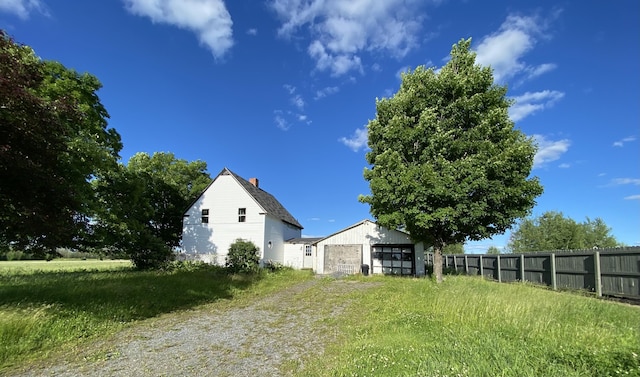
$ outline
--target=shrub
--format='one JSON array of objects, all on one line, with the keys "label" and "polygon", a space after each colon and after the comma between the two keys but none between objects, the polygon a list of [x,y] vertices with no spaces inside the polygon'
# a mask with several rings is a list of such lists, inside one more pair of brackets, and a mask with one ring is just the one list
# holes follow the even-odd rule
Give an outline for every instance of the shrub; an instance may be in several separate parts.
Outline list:
[{"label": "shrub", "polygon": [[264,268],[269,271],[272,272],[277,272],[282,271],[293,270],[293,268],[289,266],[286,266],[281,263],[271,260],[269,260],[264,263]]},{"label": "shrub", "polygon": [[226,266],[230,271],[235,273],[240,272],[251,272],[249,273],[257,272],[259,268],[259,262],[260,258],[259,253],[259,248],[250,241],[246,241],[238,238],[234,243],[230,245],[226,259]]}]

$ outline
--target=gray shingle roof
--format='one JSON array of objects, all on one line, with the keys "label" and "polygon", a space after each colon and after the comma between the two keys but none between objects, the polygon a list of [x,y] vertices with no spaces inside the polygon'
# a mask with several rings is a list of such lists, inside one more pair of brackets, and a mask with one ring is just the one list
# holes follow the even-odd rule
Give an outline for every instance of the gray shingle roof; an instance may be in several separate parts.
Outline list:
[{"label": "gray shingle roof", "polygon": [[231,174],[240,184],[256,201],[265,211],[266,213],[275,217],[282,221],[299,228],[303,230],[303,227],[284,207],[274,196],[263,190],[255,186],[251,183],[228,169],[224,168],[218,176]]}]

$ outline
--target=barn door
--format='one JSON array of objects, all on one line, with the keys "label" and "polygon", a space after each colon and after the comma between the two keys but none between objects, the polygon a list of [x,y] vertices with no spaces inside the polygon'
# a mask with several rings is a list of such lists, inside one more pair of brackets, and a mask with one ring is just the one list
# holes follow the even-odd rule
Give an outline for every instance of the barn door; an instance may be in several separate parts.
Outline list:
[{"label": "barn door", "polygon": [[362,245],[358,244],[354,245],[325,245],[324,250],[324,273],[335,273],[337,272],[349,274],[353,274],[359,272],[362,261]]}]

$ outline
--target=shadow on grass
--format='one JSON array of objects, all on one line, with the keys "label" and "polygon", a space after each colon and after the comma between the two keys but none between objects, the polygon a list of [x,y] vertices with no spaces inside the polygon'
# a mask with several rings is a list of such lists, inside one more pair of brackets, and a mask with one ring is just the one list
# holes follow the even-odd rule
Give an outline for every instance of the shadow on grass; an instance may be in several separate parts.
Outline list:
[{"label": "shadow on grass", "polygon": [[130,270],[110,271],[43,272],[21,275],[0,275],[0,307],[25,308],[52,306],[62,314],[67,313],[73,315],[79,312],[88,314],[96,319],[107,321],[127,322],[156,316],[164,313],[191,308],[199,305],[233,297],[239,291],[245,290],[260,280],[262,275],[230,275],[221,268],[210,267],[191,271],[155,272]]}]

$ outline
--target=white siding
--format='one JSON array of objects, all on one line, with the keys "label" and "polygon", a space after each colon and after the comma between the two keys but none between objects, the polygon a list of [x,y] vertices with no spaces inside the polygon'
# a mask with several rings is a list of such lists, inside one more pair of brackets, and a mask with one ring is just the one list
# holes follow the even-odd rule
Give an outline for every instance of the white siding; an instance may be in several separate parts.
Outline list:
[{"label": "white siding", "polygon": [[[363,255],[362,263],[371,266],[371,245],[380,244],[413,244],[408,234],[396,230],[392,230],[378,225],[370,221],[366,220],[318,242],[316,245],[314,266],[317,273],[324,274],[324,255],[325,245],[362,245]],[[414,244],[416,275],[421,276],[425,275],[424,260],[424,248],[422,243]]]},{"label": "white siding", "polygon": [[297,269],[302,269],[303,267],[304,248],[304,244],[300,243],[294,244],[289,243],[285,243],[284,248],[284,255],[283,264],[291,267]]},{"label": "white siding", "polygon": [[[186,259],[198,259],[223,265],[231,243],[239,238],[251,241],[264,252],[265,239],[264,241],[265,219],[264,211],[231,175],[220,175],[216,179],[188,211],[183,219],[183,247]],[[209,223],[201,223],[201,209],[209,209]],[[238,208],[246,208],[246,222],[239,222]]]},{"label": "white siding", "polygon": [[[264,261],[270,260],[285,264],[285,240],[301,237],[301,230],[282,221],[271,216],[267,215],[265,220],[264,255]],[[271,246],[269,246],[269,242],[271,242]]]}]

